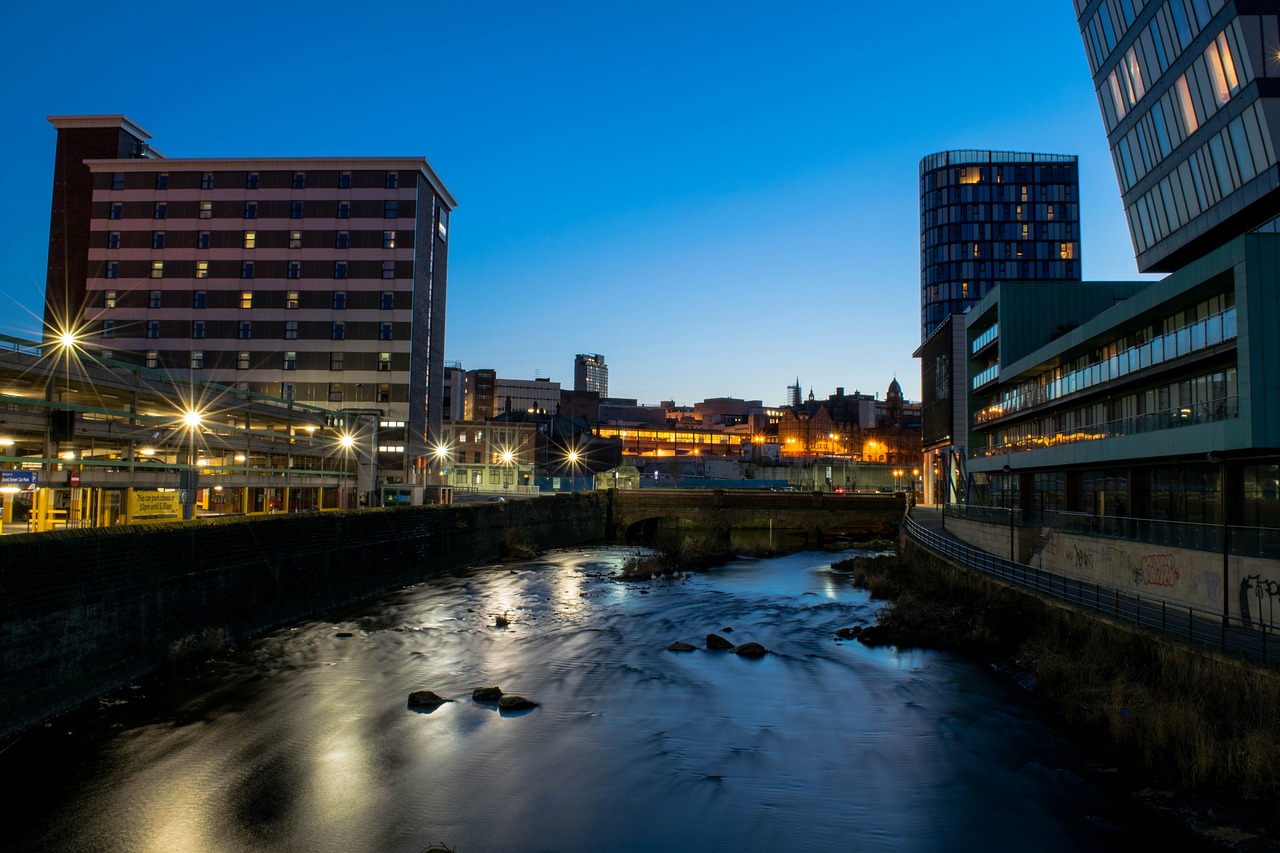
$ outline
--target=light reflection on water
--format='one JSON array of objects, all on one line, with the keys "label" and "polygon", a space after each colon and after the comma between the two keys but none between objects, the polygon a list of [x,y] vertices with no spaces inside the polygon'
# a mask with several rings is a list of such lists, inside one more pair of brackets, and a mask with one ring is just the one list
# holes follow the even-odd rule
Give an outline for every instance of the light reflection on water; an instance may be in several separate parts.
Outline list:
[{"label": "light reflection on water", "polygon": [[[414,851],[439,840],[461,851],[986,850],[995,843],[1012,850],[1094,849],[1133,844],[1131,834],[1094,816],[1109,809],[1101,794],[1079,775],[1064,744],[987,671],[940,653],[869,648],[833,639],[837,628],[872,622],[878,606],[829,565],[835,557],[809,551],[771,560],[745,561],[684,579],[623,584],[607,578],[632,550],[605,548],[554,553],[539,560],[440,577],[321,620],[274,632],[187,677],[147,688],[150,695],[104,711],[72,736],[55,727],[29,736],[0,759],[10,779],[51,758],[75,765],[63,785],[34,791],[18,825],[18,849]],[[490,684],[541,702],[534,711],[510,714],[471,701],[471,689]],[[701,650],[707,632],[762,643],[774,653],[758,661]],[[428,714],[406,709],[407,694],[425,688],[456,700]],[[676,639],[700,646],[691,654],[664,651]]]}]

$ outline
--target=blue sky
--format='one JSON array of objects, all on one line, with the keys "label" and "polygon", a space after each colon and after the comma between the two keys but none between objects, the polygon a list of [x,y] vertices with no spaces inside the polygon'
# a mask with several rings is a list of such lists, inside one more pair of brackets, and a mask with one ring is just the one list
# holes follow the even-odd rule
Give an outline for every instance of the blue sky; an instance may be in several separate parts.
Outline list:
[{"label": "blue sky", "polygon": [[735,396],[778,404],[796,376],[821,399],[838,387],[882,393],[896,374],[909,398],[919,399],[919,283],[918,162],[924,154],[961,147],[1076,154],[1081,157],[1082,259],[1088,280],[1138,277],[1071,0],[885,3],[650,2],[645,4],[468,2],[112,5],[74,1],[19,6],[3,57],[4,153],[11,166],[0,178],[0,333],[35,334],[42,306],[55,133],[46,115],[122,112],[154,134],[153,145],[168,156],[426,156],[460,204],[451,222],[446,358],[512,378],[549,377],[570,387],[575,352],[605,354],[612,395],[691,404],[706,397]]}]

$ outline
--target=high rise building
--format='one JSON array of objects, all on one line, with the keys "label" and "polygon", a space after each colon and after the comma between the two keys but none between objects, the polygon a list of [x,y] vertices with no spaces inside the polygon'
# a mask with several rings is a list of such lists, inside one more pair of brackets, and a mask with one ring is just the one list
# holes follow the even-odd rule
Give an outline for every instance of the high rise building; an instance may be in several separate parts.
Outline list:
[{"label": "high rise building", "polygon": [[952,314],[962,314],[1001,280],[1029,280],[1076,281],[1081,280],[1078,171],[1076,156],[959,149],[928,155],[920,161],[921,299],[921,343]]},{"label": "high rise building", "polygon": [[1074,0],[1140,271],[1171,272],[1244,233],[1262,228],[1276,231],[1275,217],[1280,213],[1280,172],[1276,169],[1280,134],[1280,37],[1274,0]]},{"label": "high rise building", "polygon": [[1081,279],[1080,223],[1077,157],[1069,155],[958,149],[929,155],[920,162],[921,293],[921,346],[913,355],[921,359],[925,501],[951,504],[963,493],[966,410],[963,314],[1003,280],[1077,282]]},{"label": "high rise building", "polygon": [[50,117],[57,131],[45,315],[48,337],[73,329],[88,351],[277,398],[346,412],[371,431],[382,481],[415,481],[417,461],[440,433],[449,215],[456,202],[423,158],[287,158],[177,159],[164,157],[148,145],[150,134],[122,115]]},{"label": "high rise building", "polygon": [[607,398],[609,394],[608,369],[602,354],[579,354],[575,356],[574,373],[574,391],[579,392],[586,391],[597,392],[601,398]]}]

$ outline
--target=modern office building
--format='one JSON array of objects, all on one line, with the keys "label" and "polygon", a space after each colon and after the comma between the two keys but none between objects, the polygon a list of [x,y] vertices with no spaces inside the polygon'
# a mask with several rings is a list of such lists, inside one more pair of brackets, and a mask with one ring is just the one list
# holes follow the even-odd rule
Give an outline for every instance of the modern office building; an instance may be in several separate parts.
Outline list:
[{"label": "modern office building", "polygon": [[1001,280],[1077,281],[1081,279],[1078,171],[1076,156],[978,150],[955,150],[928,155],[920,161],[921,305],[921,343],[952,314],[962,314]]},{"label": "modern office building", "polygon": [[584,391],[597,392],[601,398],[607,398],[609,394],[609,380],[608,367],[602,354],[579,354],[575,356],[574,371],[574,391],[580,392]]},{"label": "modern office building", "polygon": [[965,386],[962,315],[1001,281],[1078,282],[1081,278],[1080,221],[1077,157],[1068,155],[978,150],[954,150],[929,155],[920,162],[921,303],[921,346],[913,355],[921,359],[924,457],[919,463],[924,471],[925,500],[930,503],[955,503],[965,479],[964,453],[965,393],[951,393]]},{"label": "modern office building", "polygon": [[182,377],[220,383],[285,401],[328,408],[367,441],[382,482],[420,482],[419,461],[440,435],[449,215],[456,202],[423,158],[285,158],[177,159],[164,157],[147,144],[151,135],[122,115],[50,117],[58,132],[51,220],[45,318],[48,337],[75,331],[86,350]]},{"label": "modern office building", "polygon": [[1077,15],[1140,270],[1144,272],[1172,272],[1250,230],[1276,230],[1275,218],[1280,212],[1280,183],[1276,152],[1280,138],[1280,37],[1275,0],[1075,0]]},{"label": "modern office building", "polygon": [[966,315],[965,352],[969,362],[968,500],[1010,510],[1009,541],[1014,550],[1014,519],[1046,528],[1023,545],[1037,544],[1041,564],[1205,609],[1220,609],[1224,618],[1276,625],[1276,566],[1280,565],[1280,272],[1280,170],[1275,159],[1280,119],[1280,7],[1250,0],[1076,0],[1076,7],[1140,269],[1173,272],[1155,283],[1088,282],[1057,286],[1004,283]]}]

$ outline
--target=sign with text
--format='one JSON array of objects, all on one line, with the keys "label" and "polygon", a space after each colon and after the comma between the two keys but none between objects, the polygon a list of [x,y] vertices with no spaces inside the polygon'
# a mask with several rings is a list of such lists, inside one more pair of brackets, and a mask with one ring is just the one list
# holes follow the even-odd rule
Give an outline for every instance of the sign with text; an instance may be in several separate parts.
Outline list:
[{"label": "sign with text", "polygon": [[0,485],[7,486],[18,486],[27,487],[37,485],[39,472],[34,471],[4,470],[0,472]]},{"label": "sign with text", "polygon": [[181,516],[181,509],[178,492],[146,491],[135,490],[129,494],[129,516],[134,519],[141,518],[175,518]]}]

